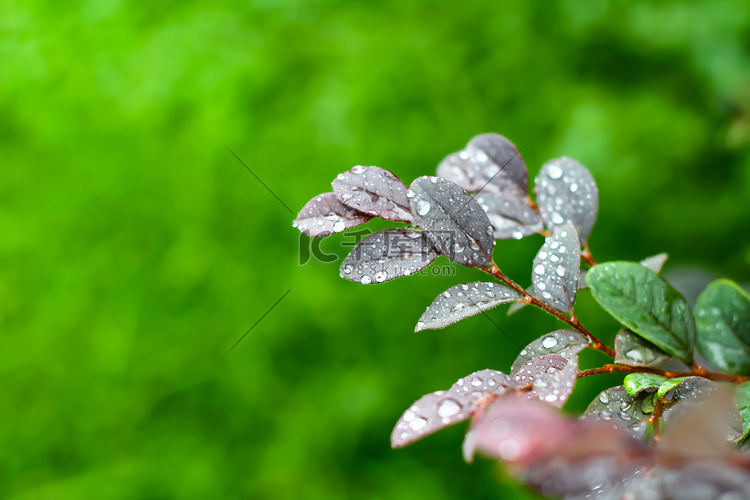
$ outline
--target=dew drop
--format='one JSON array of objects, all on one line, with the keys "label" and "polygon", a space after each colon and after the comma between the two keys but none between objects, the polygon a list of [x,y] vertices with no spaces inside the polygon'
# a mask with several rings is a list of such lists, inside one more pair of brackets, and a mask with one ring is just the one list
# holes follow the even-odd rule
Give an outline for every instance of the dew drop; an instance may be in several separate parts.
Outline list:
[{"label": "dew drop", "polygon": [[406,194],[407,198],[413,198],[415,195],[414,191],[410,189],[408,189]]},{"label": "dew drop", "polygon": [[632,360],[636,362],[642,362],[644,361],[642,353],[638,350],[636,349],[632,349],[625,354],[625,357]]},{"label": "dew drop", "polygon": [[557,179],[561,177],[563,172],[562,173],[562,169],[558,166],[553,164],[554,165],[549,165],[547,169],[547,176],[552,179]]},{"label": "dew drop", "polygon": [[430,211],[431,207],[430,203],[424,200],[420,200],[417,204],[416,209],[418,215],[423,216],[427,214]]},{"label": "dew drop", "polygon": [[406,411],[403,416],[403,420],[406,422],[410,422],[414,420],[415,416],[415,414],[411,411]]},{"label": "dew drop", "polygon": [[370,284],[372,281],[371,277],[367,275],[363,275],[360,281],[363,284]]},{"label": "dew drop", "polygon": [[578,189],[578,184],[574,183],[573,182],[570,186],[570,191],[572,192],[576,192]]},{"label": "dew drop", "polygon": [[475,387],[478,387],[482,385],[482,381],[480,378],[476,377],[474,377],[471,382],[471,385]]},{"label": "dew drop", "polygon": [[375,280],[379,282],[382,282],[386,280],[387,278],[387,272],[385,271],[379,271],[375,276]]},{"label": "dew drop", "polygon": [[341,220],[337,220],[333,225],[333,231],[335,232],[339,232],[343,231],[346,227],[345,221]]},{"label": "dew drop", "polygon": [[603,404],[608,404],[610,400],[606,392],[604,392],[600,394],[599,397],[600,402],[605,403]]},{"label": "dew drop", "polygon": [[523,232],[519,230],[520,231],[513,231],[511,234],[512,238],[519,240],[523,238],[524,234]]},{"label": "dew drop", "polygon": [[559,212],[554,212],[552,215],[551,220],[553,224],[561,224],[564,222],[564,218],[562,216]]},{"label": "dew drop", "polygon": [[461,406],[458,402],[451,398],[447,398],[440,402],[437,409],[437,413],[440,417],[445,418],[453,416],[457,414],[461,411]]},{"label": "dew drop", "polygon": [[453,312],[458,312],[462,310],[466,307],[464,303],[456,303],[452,309]]},{"label": "dew drop", "polygon": [[351,274],[351,273],[353,269],[353,265],[351,264],[347,264],[342,267],[342,272],[347,275]]},{"label": "dew drop", "polygon": [[410,428],[414,431],[418,431],[426,427],[427,425],[427,421],[426,419],[421,417],[417,417],[408,424]]},{"label": "dew drop", "polygon": [[565,267],[561,265],[558,265],[556,268],[556,272],[558,276],[563,277],[565,274]]},{"label": "dew drop", "polygon": [[359,174],[363,173],[366,169],[364,166],[358,165],[351,169],[351,172],[355,174]]},{"label": "dew drop", "polygon": [[537,264],[534,268],[534,272],[539,275],[543,275],[545,273],[545,269],[543,265],[541,264]]},{"label": "dew drop", "polygon": [[551,349],[557,345],[557,341],[555,337],[551,336],[549,336],[544,338],[542,342],[542,346],[547,349]]}]

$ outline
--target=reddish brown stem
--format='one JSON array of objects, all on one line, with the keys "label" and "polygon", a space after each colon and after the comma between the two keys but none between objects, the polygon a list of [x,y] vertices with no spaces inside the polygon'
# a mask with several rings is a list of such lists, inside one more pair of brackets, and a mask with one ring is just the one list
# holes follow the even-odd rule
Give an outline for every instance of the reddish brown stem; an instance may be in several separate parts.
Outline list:
[{"label": "reddish brown stem", "polygon": [[660,421],[664,408],[663,399],[656,397],[654,403],[654,409],[652,413],[648,419],[648,423],[651,424],[653,432],[653,441],[658,442],[661,437],[661,428]]},{"label": "reddish brown stem", "polygon": [[493,263],[491,268],[482,268],[491,275],[504,283],[522,295],[526,303],[539,307],[572,327],[589,339],[590,347],[605,353],[614,359],[616,353],[602,342],[582,325],[574,315],[569,317],[558,311],[530,294],[520,286],[505,276],[497,266]]},{"label": "reddish brown stem", "polygon": [[595,266],[597,264],[596,263],[591,253],[587,242],[584,242],[584,246],[583,251],[581,254],[581,259],[587,264],[591,267]]},{"label": "reddish brown stem", "polygon": [[688,372],[670,371],[646,367],[633,367],[624,365],[608,364],[598,368],[584,370],[578,371],[578,379],[592,375],[604,373],[624,372],[629,373],[650,373],[660,375],[666,378],[673,378],[695,376],[699,376],[710,380],[730,382],[739,384],[749,381],[750,377],[746,377],[720,373],[711,372],[701,368],[701,372],[695,371]]}]

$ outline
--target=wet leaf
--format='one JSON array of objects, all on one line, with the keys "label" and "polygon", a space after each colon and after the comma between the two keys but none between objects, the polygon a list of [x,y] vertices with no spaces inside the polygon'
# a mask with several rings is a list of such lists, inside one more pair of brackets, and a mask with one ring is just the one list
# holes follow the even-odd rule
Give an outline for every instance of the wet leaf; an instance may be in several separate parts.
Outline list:
[{"label": "wet leaf", "polygon": [[500,372],[488,369],[476,372],[459,380],[448,391],[439,391],[425,395],[417,401],[401,416],[393,430],[391,437],[391,447],[396,448],[405,446],[423,437],[443,428],[467,419],[488,396],[504,394],[513,385],[508,376]]},{"label": "wet leaf", "polygon": [[403,276],[407,276],[424,268],[436,259],[439,255],[425,235],[418,231],[403,229],[389,229],[371,235],[359,242],[346,258],[342,264],[340,271],[341,276],[352,281],[364,284],[385,282]]},{"label": "wet leaf", "polygon": [[457,263],[471,267],[487,267],[491,264],[494,245],[494,230],[486,214],[472,196],[455,184],[437,177],[420,177],[411,184],[412,197],[410,201],[415,223],[427,236],[442,255]]},{"label": "wet leaf", "polygon": [[463,284],[452,287],[438,296],[435,300],[427,309],[418,322],[415,331],[443,328],[460,320],[480,313],[502,304],[520,299],[520,294],[505,286],[490,282],[477,282],[468,284]]},{"label": "wet leaf", "polygon": [[742,424],[743,434],[740,442],[746,442],[750,433],[750,382],[745,382],[736,388],[735,397],[735,401],[738,407],[740,413]]},{"label": "wet leaf", "polygon": [[659,273],[661,270],[669,255],[665,253],[661,253],[653,256],[648,257],[639,262],[646,267],[657,273]]},{"label": "wet leaf", "polygon": [[511,374],[515,374],[520,368],[533,359],[549,354],[554,354],[570,360],[589,345],[586,338],[575,330],[557,330],[544,335],[527,345],[520,353],[511,367]]},{"label": "wet leaf", "polygon": [[642,400],[641,408],[644,413],[650,414],[654,412],[655,408],[655,392],[644,392],[645,396]]},{"label": "wet leaf", "polygon": [[497,134],[488,133],[476,136],[470,140],[466,148],[447,157],[438,166],[437,175],[450,181],[469,191],[498,192],[504,192],[509,191],[528,195],[528,173],[527,168],[517,148],[506,138]]},{"label": "wet leaf", "polygon": [[668,423],[663,436],[657,445],[657,454],[671,458],[692,459],[718,459],[727,455],[730,450],[725,442],[742,434],[742,428],[736,406],[729,390],[714,387],[699,397],[692,397],[681,402],[678,412],[674,406],[670,413],[663,416]]},{"label": "wet leaf", "polygon": [[661,384],[658,389],[656,395],[657,398],[665,398],[669,392],[675,389],[683,382],[688,378],[686,377],[681,377],[677,378],[668,379]]},{"label": "wet leaf", "polygon": [[635,399],[629,395],[623,386],[617,386],[608,389],[599,394],[587,408],[582,419],[602,420],[618,428],[626,430],[636,438],[643,438],[648,427],[647,421],[649,416],[642,411],[642,403],[645,395]]},{"label": "wet leaf", "polygon": [[650,342],[637,335],[628,329],[623,327],[618,333],[615,339],[615,349],[616,353],[615,362],[621,364],[638,367],[645,366],[652,366],[657,365],[671,359],[669,355]]},{"label": "wet leaf", "polygon": [[537,295],[548,305],[564,313],[568,313],[574,305],[578,288],[578,282],[580,262],[580,251],[578,238],[575,228],[569,224],[555,228],[552,235],[548,236],[533,262],[532,281]]},{"label": "wet leaf", "polygon": [[515,398],[501,397],[496,400],[481,417],[473,423],[471,444],[465,447],[465,455],[473,456],[475,449],[488,456],[523,465],[528,465],[570,442],[574,436],[577,428],[574,422],[563,418],[548,406],[534,401],[519,401]]},{"label": "wet leaf", "polygon": [[631,330],[671,355],[689,364],[691,363],[696,334],[696,329],[691,310],[684,298],[662,278],[655,272],[639,264],[630,262],[612,262],[594,266],[589,270],[586,279],[594,297],[601,306],[614,317]]},{"label": "wet leaf", "polygon": [[[670,423],[685,412],[692,411],[696,404],[709,404],[719,387],[708,379],[697,377],[687,377],[675,388],[672,398],[667,403],[667,407],[663,414],[665,422]],[[721,418],[727,417],[729,424],[725,437],[726,441],[734,441],[741,438],[743,434],[743,427],[741,415],[736,405],[733,404],[721,412]]]},{"label": "wet leaf", "polygon": [[656,391],[666,379],[665,377],[659,375],[648,373],[631,373],[626,376],[624,380],[624,385],[625,389],[630,396],[636,398],[642,391],[652,390],[651,392]]},{"label": "wet leaf", "polygon": [[750,298],[737,284],[729,280],[723,279],[713,282],[699,295],[695,308],[695,315],[698,334],[696,347],[703,357],[713,365],[725,372],[742,375],[750,375]]},{"label": "wet leaf", "polygon": [[586,241],[594,225],[598,209],[598,189],[591,174],[579,162],[566,157],[546,162],[535,180],[536,199],[538,204],[541,216],[548,228],[552,230],[563,225],[570,224],[576,227],[581,242]]},{"label": "wet leaf", "polygon": [[532,390],[528,393],[528,397],[535,398],[553,406],[562,407],[572,392],[577,374],[577,356],[569,359],[556,355],[544,355],[530,361],[520,368],[512,378],[513,382],[521,386],[532,385]]},{"label": "wet leaf", "polygon": [[335,197],[334,193],[323,193],[309,201],[299,213],[293,225],[306,235],[312,237],[324,237],[337,232],[363,224],[371,219],[371,217],[343,204]]},{"label": "wet leaf", "polygon": [[540,216],[531,206],[528,197],[524,194],[483,192],[476,195],[476,200],[486,213],[495,230],[494,239],[520,239],[526,236],[543,231],[543,224]]},{"label": "wet leaf", "polygon": [[339,174],[332,184],[335,195],[343,203],[363,213],[389,220],[408,222],[412,222],[412,218],[406,185],[392,173],[379,167],[358,165],[346,172]]}]

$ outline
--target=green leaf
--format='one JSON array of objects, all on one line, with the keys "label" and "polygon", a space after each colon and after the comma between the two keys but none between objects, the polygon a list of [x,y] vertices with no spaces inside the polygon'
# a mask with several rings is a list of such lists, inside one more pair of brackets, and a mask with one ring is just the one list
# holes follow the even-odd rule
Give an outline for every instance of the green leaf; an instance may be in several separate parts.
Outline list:
[{"label": "green leaf", "polygon": [[675,378],[666,380],[659,388],[656,394],[658,398],[664,398],[667,392],[671,390],[675,389],[684,381],[689,377],[681,377],[679,378]]},{"label": "green leaf", "polygon": [[744,375],[750,374],[750,298],[737,284],[729,280],[723,279],[712,282],[698,297],[695,309],[696,324],[698,332],[697,349],[709,362],[718,368],[729,373]]},{"label": "green leaf", "polygon": [[656,393],[651,393],[646,395],[642,402],[642,409],[643,413],[648,414],[654,413],[655,405],[655,399]]},{"label": "green leaf", "polygon": [[630,396],[635,397],[644,390],[655,389],[661,386],[667,379],[664,377],[659,375],[648,373],[631,373],[624,378],[624,386],[627,392]]},{"label": "green leaf", "polygon": [[586,281],[598,303],[608,312],[631,330],[671,355],[689,364],[692,362],[696,331],[695,323],[689,306],[684,298],[661,277],[656,273],[640,264],[631,262],[611,262],[595,266],[586,274]]},{"label": "green leaf", "polygon": [[737,387],[735,394],[735,401],[739,409],[742,422],[743,436],[737,441],[741,442],[745,442],[750,434],[750,382],[746,382]]}]

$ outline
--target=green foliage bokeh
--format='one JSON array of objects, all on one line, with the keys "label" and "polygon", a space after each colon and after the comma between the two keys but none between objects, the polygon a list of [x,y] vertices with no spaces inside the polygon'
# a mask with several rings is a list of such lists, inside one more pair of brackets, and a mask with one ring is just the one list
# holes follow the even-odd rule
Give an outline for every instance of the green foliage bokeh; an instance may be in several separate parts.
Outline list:
[{"label": "green foliage bokeh", "polygon": [[[523,344],[559,325],[529,307],[507,319],[503,306],[489,313],[502,332],[480,315],[444,330],[412,333],[417,318],[438,293],[461,280],[484,279],[478,271],[458,269],[456,276],[415,277],[364,287],[339,279],[337,263],[299,263],[294,215],[310,197],[330,189],[331,178],[356,164],[379,165],[407,180],[433,172],[440,159],[480,132],[504,133],[520,147],[533,177],[545,160],[566,154],[588,166],[600,186],[601,206],[590,244],[597,260],[635,260],[666,250],[670,266],[697,264],[741,282],[750,280],[750,4],[741,0],[682,2],[507,2],[275,0],[177,2],[0,0],[0,499],[403,499],[506,498],[530,495],[503,477],[489,460],[465,466],[459,449],[464,426],[457,426],[402,451],[391,451],[388,439],[395,420],[412,401],[480,368],[508,369]],[[540,236],[497,244],[495,259],[508,275],[528,286],[531,260],[542,241]],[[588,327],[610,342],[618,327],[583,296],[576,312]],[[346,238],[338,234],[321,244],[326,251],[344,255]],[[292,290],[225,358],[221,357],[288,290]],[[570,405],[581,409],[598,387],[592,381]],[[278,200],[229,153],[233,150],[282,202]]]}]

